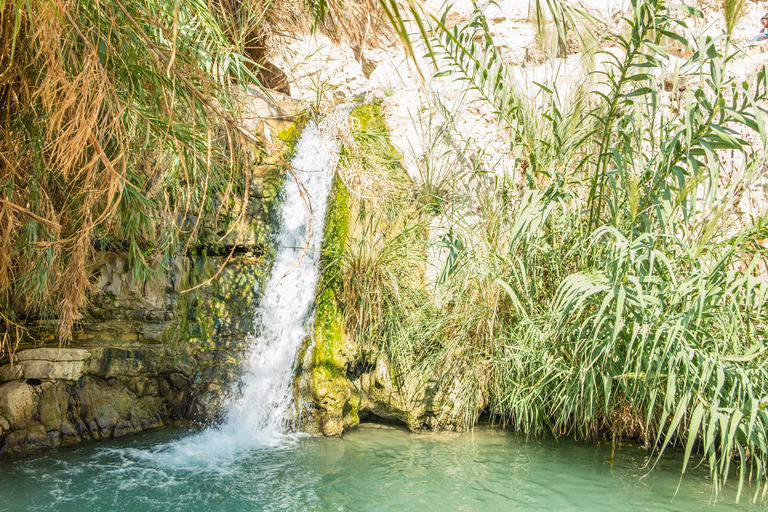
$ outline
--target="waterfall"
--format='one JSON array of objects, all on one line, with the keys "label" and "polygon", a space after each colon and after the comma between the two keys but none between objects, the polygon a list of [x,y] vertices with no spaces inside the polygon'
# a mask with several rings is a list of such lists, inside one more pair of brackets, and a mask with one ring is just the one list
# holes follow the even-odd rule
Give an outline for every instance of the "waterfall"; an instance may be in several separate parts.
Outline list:
[{"label": "waterfall", "polygon": [[294,416],[292,381],[297,350],[307,335],[320,271],[319,266],[320,251],[328,196],[339,154],[339,145],[328,133],[330,120],[317,125],[313,123],[306,127],[298,143],[292,164],[299,180],[288,179],[281,211],[280,231],[276,241],[277,249],[274,265],[259,306],[254,314],[254,329],[257,334],[250,342],[250,368],[240,381],[240,391],[229,405],[223,429],[247,430],[250,435],[281,434],[291,427]]},{"label": "waterfall", "polygon": [[157,463],[178,467],[206,467],[222,472],[234,454],[261,446],[273,446],[289,439],[285,434],[294,425],[295,417],[292,388],[295,360],[299,348],[309,332],[320,271],[319,260],[328,197],[339,156],[340,145],[334,135],[334,126],[340,122],[337,116],[331,116],[318,125],[312,122],[305,128],[297,145],[292,163],[296,178],[287,177],[281,210],[280,229],[276,239],[276,255],[271,274],[259,305],[254,312],[254,334],[249,341],[250,348],[247,357],[250,366],[238,383],[229,401],[225,418],[221,425],[155,450],[150,454],[135,454],[142,457],[150,457]]}]

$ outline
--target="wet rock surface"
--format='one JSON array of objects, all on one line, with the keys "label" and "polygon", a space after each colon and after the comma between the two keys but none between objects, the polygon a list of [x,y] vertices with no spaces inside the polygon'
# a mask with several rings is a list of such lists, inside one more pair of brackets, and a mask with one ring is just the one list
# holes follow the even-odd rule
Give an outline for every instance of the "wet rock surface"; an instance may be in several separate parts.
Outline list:
[{"label": "wet rock surface", "polygon": [[23,319],[25,334],[14,354],[0,354],[0,454],[74,443],[83,440],[119,436],[180,421],[213,424],[221,419],[230,384],[243,372],[243,354],[254,331],[252,311],[261,294],[274,253],[272,235],[284,177],[284,156],[290,154],[300,128],[301,104],[275,93],[267,95],[250,91],[242,99],[248,103],[243,122],[253,124],[252,129],[274,140],[270,152],[248,171],[249,194],[243,197],[222,196],[217,211],[201,211],[176,220],[189,237],[170,261],[156,263],[144,280],[137,277],[126,252],[102,252],[88,265],[93,285],[82,321],[74,328],[71,343],[62,347],[56,338],[57,320],[18,311],[17,316]]},{"label": "wet rock surface", "polygon": [[451,394],[451,386],[446,387],[434,382],[425,382],[406,377],[402,383],[393,378],[388,361],[381,355],[373,362],[358,360],[350,350],[341,350],[340,366],[335,373],[336,378],[319,378],[315,373],[315,398],[312,414],[315,429],[325,435],[336,436],[365,422],[400,424],[414,432],[425,431],[463,431],[477,418],[467,418],[456,397]]},{"label": "wet rock surface", "polygon": [[[70,444],[84,440],[120,436],[182,420],[192,420],[202,423],[213,421],[221,412],[222,387],[201,378],[196,367],[176,363],[179,359],[163,345],[135,347],[95,347],[89,350],[62,348],[55,360],[30,359],[41,354],[38,349],[22,350],[17,353],[20,361],[4,366],[3,379],[7,381],[0,385],[0,454],[20,452],[31,449]],[[65,360],[70,357],[82,357],[87,351],[88,359],[76,361]],[[8,368],[22,368],[22,373],[14,374]],[[221,392],[211,394],[211,388]]]}]

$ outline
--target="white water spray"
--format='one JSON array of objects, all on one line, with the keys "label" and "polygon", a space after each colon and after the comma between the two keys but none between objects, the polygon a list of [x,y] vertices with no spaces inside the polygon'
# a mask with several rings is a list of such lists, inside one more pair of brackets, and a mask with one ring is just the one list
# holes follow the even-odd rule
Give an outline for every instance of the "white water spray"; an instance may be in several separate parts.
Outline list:
[{"label": "white water spray", "polygon": [[339,120],[332,116],[318,125],[312,122],[305,128],[297,145],[292,163],[297,179],[286,178],[285,196],[281,209],[280,231],[276,240],[277,251],[271,274],[259,306],[254,313],[254,329],[257,334],[250,339],[249,368],[241,379],[228,404],[226,417],[220,426],[152,451],[151,458],[156,462],[166,463],[172,466],[207,467],[218,470],[225,470],[220,463],[238,452],[261,446],[273,446],[287,439],[285,435],[294,426],[295,420],[292,386],[297,351],[308,333],[320,271],[319,260],[328,197],[339,155],[340,145],[334,136],[333,127]]},{"label": "white water spray", "polygon": [[246,430],[251,435],[271,435],[283,433],[291,428],[294,420],[292,382],[297,351],[307,335],[320,271],[319,267],[320,251],[328,196],[339,155],[339,145],[327,132],[329,123],[323,122],[319,127],[313,123],[306,127],[297,146],[292,164],[300,181],[288,179],[282,209],[280,231],[276,241],[277,252],[271,276],[266,286],[264,295],[254,317],[254,327],[259,336],[251,340],[250,369],[242,378],[240,384],[241,392],[229,406],[228,414],[222,429]]}]

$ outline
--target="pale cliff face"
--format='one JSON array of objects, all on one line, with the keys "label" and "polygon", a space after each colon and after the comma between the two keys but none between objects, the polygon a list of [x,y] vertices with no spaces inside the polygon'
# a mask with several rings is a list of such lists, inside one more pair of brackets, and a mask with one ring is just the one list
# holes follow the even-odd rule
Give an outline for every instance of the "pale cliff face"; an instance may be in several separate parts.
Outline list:
[{"label": "pale cliff face", "polygon": [[[466,139],[471,138],[473,146],[484,153],[485,166],[501,174],[512,170],[513,161],[509,153],[509,137],[504,128],[499,126],[489,107],[482,102],[476,102],[477,94],[450,76],[437,77],[428,60],[420,57],[426,52],[415,31],[413,39],[419,60],[418,70],[396,41],[375,49],[363,49],[359,60],[351,48],[334,44],[323,36],[302,36],[281,49],[274,58],[287,73],[293,84],[293,96],[316,105],[320,96],[323,104],[381,99],[394,144],[404,156],[412,176],[418,178],[418,159],[432,144],[436,130],[446,121],[435,106],[438,101],[453,112],[456,131]],[[497,47],[521,85],[553,78],[559,85],[580,83],[584,78],[583,55],[577,45],[569,45],[568,58],[545,63],[537,46],[537,36],[528,0],[503,0],[497,3],[479,2]],[[622,16],[629,5],[629,0],[575,0],[569,4],[604,22],[606,32],[620,32]],[[688,38],[722,33],[724,22],[716,1],[697,1],[685,0],[685,4],[703,9],[706,19],[692,21],[683,35]],[[760,29],[760,19],[768,8],[765,2],[748,2],[745,13],[734,30],[733,42],[743,48]],[[730,64],[730,73],[745,80],[763,64],[763,57],[750,56]],[[471,18],[473,5],[469,0],[454,1],[445,23],[450,28]],[[424,3],[426,11],[440,17],[444,9],[440,0],[430,0]]]},{"label": "pale cliff face", "polygon": [[[299,37],[276,53],[273,59],[285,70],[293,84],[293,96],[314,105],[381,100],[393,143],[403,156],[410,175],[418,181],[427,164],[433,169],[448,169],[469,163],[501,175],[523,175],[515,170],[515,160],[509,146],[510,136],[505,126],[499,125],[491,107],[454,75],[439,76],[424,55],[426,51],[414,27],[412,39],[418,59],[417,67],[397,42],[383,43],[380,48],[363,49],[358,58],[350,47],[335,44],[321,35]],[[495,44],[520,89],[529,97],[534,97],[539,83],[556,84],[562,97],[578,86],[599,88],[601,84],[587,84],[588,70],[605,64],[607,57],[599,54],[586,59],[577,40],[569,40],[567,58],[547,60],[541,46],[553,43],[553,23],[549,22],[538,35],[528,0],[502,0],[497,3],[479,2]],[[749,2],[733,33],[732,43],[746,51],[744,56],[728,63],[727,73],[739,80],[749,80],[767,61],[763,48],[748,48],[748,42],[761,28],[760,19],[768,10],[768,1]],[[714,37],[723,33],[725,24],[717,0],[684,0],[683,4],[702,9],[705,19],[687,19],[687,28],[680,28],[681,35],[691,40],[707,36]],[[620,33],[630,0],[574,0],[570,5],[604,22],[604,33]],[[753,215],[762,212],[768,191],[768,175],[756,181],[738,206],[740,211]],[[463,23],[473,15],[473,3],[468,0],[460,0],[453,3],[445,19],[448,28]],[[690,55],[683,51],[670,51],[668,76],[658,78],[667,82]],[[426,11],[440,18],[444,8],[441,0],[428,0],[423,4]],[[660,102],[669,106],[673,93],[660,83]],[[740,165],[739,156],[723,152],[721,158],[735,169]],[[745,139],[757,143],[757,133],[741,133]],[[615,53],[619,49],[604,46],[608,42],[598,41],[599,48]]]},{"label": "pale cliff face", "polygon": [[[397,41],[362,50],[356,54],[350,47],[334,44],[322,35],[298,37],[272,57],[290,75],[294,97],[325,109],[342,102],[361,103],[376,100],[381,102],[392,142],[403,156],[409,175],[418,181],[429,164],[431,171],[450,173],[457,166],[473,165],[500,175],[520,176],[510,144],[510,135],[505,126],[500,125],[490,106],[454,75],[441,76],[424,56],[426,49],[413,29],[413,39],[417,60],[414,64]],[[563,96],[580,87],[601,88],[601,83],[589,82],[589,70],[606,66],[607,54],[586,55],[578,41],[569,39],[567,57],[547,59],[553,40],[551,22],[538,32],[527,0],[502,0],[497,3],[479,2],[495,44],[515,81],[515,85],[533,99],[538,87],[535,83],[555,84]],[[376,370],[360,376],[361,387],[374,390],[362,396],[359,407],[378,417],[395,418],[415,429],[424,424],[423,417],[436,417],[445,413],[419,409],[425,402],[414,394],[401,396],[387,388],[386,361],[376,361]],[[629,0],[576,0],[569,4],[604,22],[604,35],[621,33]],[[686,28],[680,28],[681,34],[690,40],[721,35],[724,30],[724,21],[718,7],[721,2],[685,0],[684,4],[704,10],[705,18],[688,20]],[[675,74],[691,54],[682,47],[671,48],[668,68],[657,72],[660,102],[667,111],[672,108],[673,96],[686,89],[685,78],[678,82]],[[768,10],[768,2],[748,2],[745,13],[735,27],[731,40],[738,47],[746,49],[748,41],[760,30],[760,19]],[[768,59],[762,48],[754,48],[728,64],[727,73],[738,80],[749,80]],[[768,175],[758,176],[736,205],[741,212],[756,214],[764,211],[768,189]],[[468,0],[458,0],[446,15],[445,24],[450,28],[465,22],[473,15],[473,3]],[[435,277],[445,258],[444,250],[435,247],[429,257],[429,272]],[[724,165],[739,169],[740,157],[730,152],[720,152]],[[439,0],[428,0],[424,4],[427,11],[440,18],[443,6]],[[621,51],[598,38],[598,49],[617,54]],[[758,134],[743,132],[742,137],[758,145]],[[438,218],[430,234],[434,238],[441,235]],[[410,416],[403,411],[419,412]]]}]

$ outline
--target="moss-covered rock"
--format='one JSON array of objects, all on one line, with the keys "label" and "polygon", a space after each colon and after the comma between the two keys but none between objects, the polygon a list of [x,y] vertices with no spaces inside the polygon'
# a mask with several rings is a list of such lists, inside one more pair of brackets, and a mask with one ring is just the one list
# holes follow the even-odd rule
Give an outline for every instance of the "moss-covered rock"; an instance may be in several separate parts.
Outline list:
[{"label": "moss-covered rock", "polygon": [[[351,195],[342,180],[336,177],[326,219],[321,266],[323,272],[314,321],[314,353],[312,363],[313,395],[318,430],[327,435],[337,435],[367,419],[401,423],[414,431],[429,429],[458,430],[467,422],[455,405],[456,401],[436,383],[417,381],[413,377],[401,376],[396,380],[385,356],[374,347],[353,339],[347,329],[343,310],[345,281],[355,277],[342,275],[345,245],[350,238],[362,243],[377,244],[375,239],[402,222],[402,212],[386,211],[387,194],[374,195],[375,199],[366,202],[364,194]],[[389,188],[390,193],[401,193],[397,190],[408,177],[399,162],[400,156],[390,142],[380,104],[367,104],[356,108],[349,114],[357,147],[343,149],[341,163],[355,167],[364,177],[367,170],[372,180],[386,176],[382,183]],[[373,231],[368,224],[375,214],[383,219]]]},{"label": "moss-covered rock", "polygon": [[349,196],[345,185],[337,176],[334,180],[325,223],[320,266],[322,270],[314,322],[314,354],[312,372],[314,398],[318,409],[317,423],[320,429],[325,435],[337,435],[342,433],[344,429],[359,423],[356,410],[346,407],[355,392],[347,376],[348,357],[345,351],[345,329],[343,315],[338,306],[338,296],[341,292],[341,262],[346,241],[349,221]]}]

